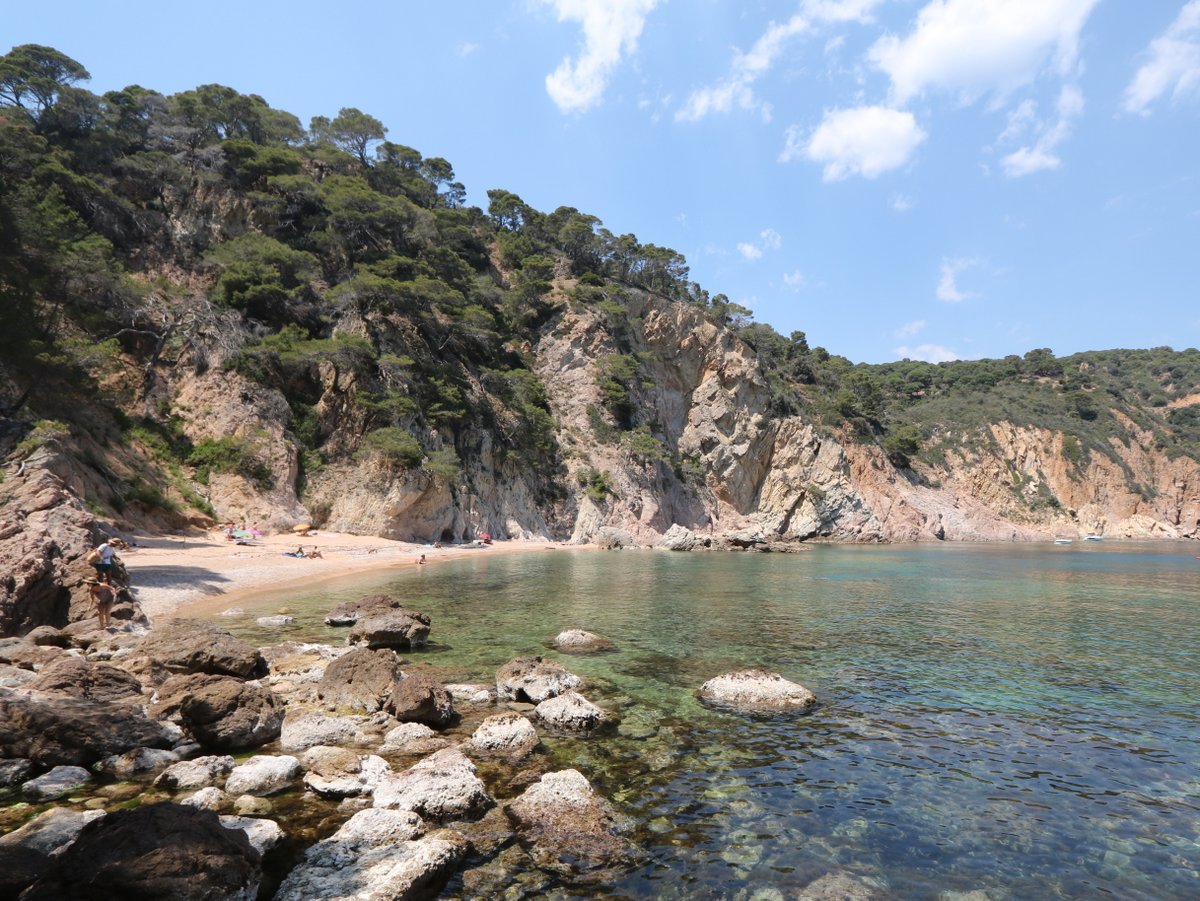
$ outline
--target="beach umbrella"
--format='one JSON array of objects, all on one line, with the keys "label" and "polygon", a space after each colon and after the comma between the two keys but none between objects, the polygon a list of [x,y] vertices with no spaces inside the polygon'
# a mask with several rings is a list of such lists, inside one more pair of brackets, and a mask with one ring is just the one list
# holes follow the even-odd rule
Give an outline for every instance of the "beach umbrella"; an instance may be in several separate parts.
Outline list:
[{"label": "beach umbrella", "polygon": [[235,530],[231,533],[234,538],[248,538],[252,537],[251,532],[244,530]]},{"label": "beach umbrella", "polygon": [[255,528],[250,530],[250,534],[254,537],[261,537],[263,533],[259,530]]}]

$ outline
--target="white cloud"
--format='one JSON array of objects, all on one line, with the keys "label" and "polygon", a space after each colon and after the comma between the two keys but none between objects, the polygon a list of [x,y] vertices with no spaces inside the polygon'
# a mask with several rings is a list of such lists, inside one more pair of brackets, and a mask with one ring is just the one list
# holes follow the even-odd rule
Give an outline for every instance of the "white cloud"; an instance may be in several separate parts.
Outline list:
[{"label": "white cloud", "polygon": [[935,344],[923,344],[914,348],[905,346],[896,347],[892,352],[900,358],[935,363],[948,362],[960,359],[959,355],[954,351],[944,346]]},{"label": "white cloud", "polygon": [[761,259],[766,251],[779,249],[782,245],[782,236],[772,228],[766,228],[760,232],[758,243],[741,242],[737,244],[737,249],[744,259],[751,262]]},{"label": "white cloud", "polygon": [[479,44],[471,42],[463,42],[457,46],[457,55],[461,58],[465,58],[475,53],[479,48]]},{"label": "white cloud", "polygon": [[[1020,148],[1002,159],[1001,164],[1008,177],[1020,177],[1044,170],[1059,168],[1061,160],[1054,151],[1069,137],[1073,121],[1082,113],[1084,106],[1083,94],[1073,86],[1069,85],[1062,88],[1057,107],[1058,118],[1054,123],[1041,126],[1035,143]],[[1010,122],[1001,139],[1013,132],[1014,122],[1010,116]],[[1015,113],[1020,113],[1027,106],[1023,104]],[[1022,123],[1022,128],[1027,127],[1027,123]]]},{"label": "white cloud", "polygon": [[783,274],[783,282],[790,288],[795,291],[799,291],[807,286],[807,280],[799,269],[795,269],[790,273]]},{"label": "white cloud", "polygon": [[565,58],[556,70],[545,78],[547,92],[562,112],[583,112],[600,101],[612,72],[620,61],[623,53],[634,52],[647,15],[658,5],[659,0],[541,0],[554,8],[559,21],[573,21],[582,24],[584,45],[578,59]]},{"label": "white cloud", "polygon": [[905,324],[897,329],[893,335],[897,338],[903,339],[913,337],[926,328],[926,320],[916,320]]},{"label": "white cloud", "polygon": [[762,258],[763,252],[758,246],[748,243],[742,242],[737,244],[737,249],[745,260],[752,262],[756,261]]},{"label": "white cloud", "polygon": [[1148,61],[1139,69],[1124,95],[1123,107],[1127,112],[1149,114],[1148,106],[1170,90],[1174,98],[1180,98],[1200,87],[1200,0],[1191,0],[1183,6],[1175,20],[1164,34],[1152,41],[1147,51]]},{"label": "white cloud", "polygon": [[891,205],[894,211],[901,213],[909,212],[914,206],[914,201],[910,196],[902,194],[894,194],[891,199]]},{"label": "white cloud", "polygon": [[856,174],[871,178],[904,165],[926,137],[926,133],[918,126],[912,113],[876,106],[868,106],[842,110],[827,111],[821,124],[806,138],[795,125],[788,130],[786,144],[779,160],[785,162],[803,156],[814,162],[824,164],[823,178],[827,181],[840,180]]},{"label": "white cloud", "polygon": [[900,105],[930,89],[954,92],[967,104],[988,93],[1002,97],[1034,79],[1049,62],[1064,76],[1075,65],[1080,31],[1099,0],[932,0],[919,11],[913,31],[903,39],[892,34],[879,39],[869,51],[869,58],[891,78],[894,99]]},{"label": "white cloud", "polygon": [[760,233],[761,245],[764,249],[778,250],[782,244],[782,236],[777,232],[770,228],[766,228]]},{"label": "white cloud", "polygon": [[957,259],[943,259],[941,266],[941,275],[936,291],[936,296],[941,300],[951,303],[958,303],[977,296],[974,292],[964,291],[960,289],[957,283],[958,276],[968,270],[978,265],[980,260],[972,258],[959,258]]},{"label": "white cloud", "polygon": [[783,23],[771,22],[766,30],[745,54],[735,49],[729,73],[724,79],[713,85],[694,90],[676,116],[677,121],[692,122],[701,120],[711,113],[729,113],[735,106],[747,110],[757,110],[766,121],[770,121],[771,107],[758,99],[753,90],[753,85],[769,72],[794,37],[811,31],[815,24],[828,22],[869,21],[871,10],[883,0],[807,0],[801,6],[801,10]]}]

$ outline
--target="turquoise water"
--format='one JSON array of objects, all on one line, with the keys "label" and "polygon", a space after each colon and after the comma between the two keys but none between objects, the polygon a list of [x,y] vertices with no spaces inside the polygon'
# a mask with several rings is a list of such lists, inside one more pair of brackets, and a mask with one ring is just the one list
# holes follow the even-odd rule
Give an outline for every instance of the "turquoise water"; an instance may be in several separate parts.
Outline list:
[{"label": "turquoise water", "polygon": [[[900,899],[934,899],[943,891],[987,890],[991,898],[1191,899],[1200,895],[1200,653],[1200,565],[1194,545],[819,546],[798,556],[564,551],[471,557],[285,599],[299,617],[286,636],[338,641],[343,632],[325,627],[320,618],[333,604],[384,588],[433,618],[435,647],[413,655],[455,679],[491,682],[497,667],[518,654],[549,653],[590,681],[586,694],[620,716],[619,728],[591,739],[546,739],[557,764],[576,766],[636,822],[645,858],[605,894],[633,898],[747,898],[763,887],[789,892],[834,869],[869,878]],[[705,708],[692,694],[710,676],[752,665],[774,670],[815,690],[821,704],[809,715],[751,716]],[[613,653],[575,657],[546,651],[549,638],[569,627],[587,628],[616,642]],[[250,627],[241,632],[266,644],[280,635]]]}]

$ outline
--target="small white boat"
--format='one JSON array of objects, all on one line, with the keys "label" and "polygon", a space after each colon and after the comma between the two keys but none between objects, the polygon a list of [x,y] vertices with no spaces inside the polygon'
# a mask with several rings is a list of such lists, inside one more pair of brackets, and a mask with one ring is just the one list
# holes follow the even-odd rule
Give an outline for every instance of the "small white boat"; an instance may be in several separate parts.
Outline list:
[{"label": "small white boat", "polygon": [[1066,538],[1058,538],[1053,542],[1057,545],[1069,545],[1073,543],[1072,539]]},{"label": "small white boat", "polygon": [[1103,540],[1102,536],[1093,534],[1089,534],[1082,539],[1085,541],[1101,541]]}]

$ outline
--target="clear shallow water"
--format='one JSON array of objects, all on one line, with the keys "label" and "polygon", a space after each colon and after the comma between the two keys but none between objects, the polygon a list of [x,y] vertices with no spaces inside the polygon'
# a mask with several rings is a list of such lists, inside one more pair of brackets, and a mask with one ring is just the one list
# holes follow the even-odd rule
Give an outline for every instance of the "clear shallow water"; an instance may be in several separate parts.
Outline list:
[{"label": "clear shallow water", "polygon": [[[985,889],[995,898],[1191,899],[1200,895],[1200,599],[1200,564],[1191,545],[819,546],[800,555],[555,552],[470,558],[262,603],[259,616],[286,602],[298,620],[282,637],[341,641],[320,619],[333,604],[385,589],[433,617],[435,648],[408,657],[437,665],[454,679],[491,682],[499,665],[520,654],[547,653],[546,643],[562,628],[580,627],[603,634],[618,645],[614,653],[591,656],[552,655],[590,681],[586,694],[621,717],[617,731],[587,740],[547,739],[557,764],[576,766],[637,823],[645,860],[605,894],[633,898],[748,898],[759,888],[797,888],[834,869],[873,879],[901,899],[937,898],[940,892]],[[710,676],[751,665],[774,670],[815,690],[821,703],[809,716],[754,717],[705,708],[692,694]],[[232,622],[235,630],[264,644],[280,640],[281,632]]]}]

